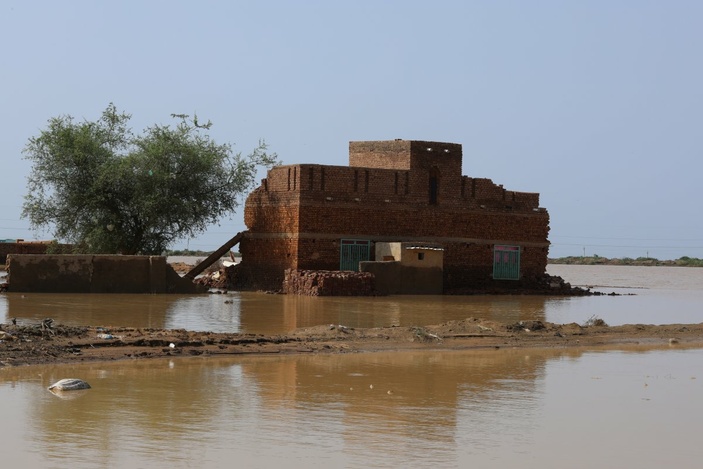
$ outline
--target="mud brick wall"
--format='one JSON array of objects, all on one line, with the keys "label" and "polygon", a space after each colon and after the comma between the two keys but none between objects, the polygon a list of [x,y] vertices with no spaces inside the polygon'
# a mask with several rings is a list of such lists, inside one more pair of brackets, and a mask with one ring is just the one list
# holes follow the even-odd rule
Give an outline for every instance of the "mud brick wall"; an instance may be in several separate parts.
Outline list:
[{"label": "mud brick wall", "polygon": [[246,233],[245,237],[240,241],[239,250],[242,256],[242,261],[238,266],[236,282],[234,286],[238,288],[254,289],[277,290],[281,289],[285,269],[297,268],[298,252],[298,240],[289,236],[282,235],[267,237],[257,237],[256,234]]},{"label": "mud brick wall", "polygon": [[473,289],[483,289],[495,287],[497,282],[501,288],[527,288],[538,284],[543,277],[546,270],[547,258],[547,248],[539,246],[522,246],[520,263],[521,267],[521,279],[517,281],[506,281],[496,282],[492,280],[493,260],[493,245],[486,243],[449,243],[445,245],[444,284],[445,291],[461,292],[469,286]]},{"label": "mud brick wall", "polygon": [[400,169],[427,169],[432,166],[438,166],[446,174],[461,175],[462,153],[462,145],[453,143],[407,140],[395,140],[393,141],[358,141],[349,143],[349,166],[367,168]]},{"label": "mud brick wall", "polygon": [[[251,281],[267,288],[280,288],[284,269],[336,270],[340,266],[340,239],[361,239],[373,241],[424,241],[441,243],[446,249],[444,277],[445,289],[468,284],[483,284],[492,282],[492,249],[497,244],[521,245],[521,274],[525,282],[544,274],[546,268],[549,226],[549,215],[539,204],[539,194],[509,191],[485,178],[472,178],[461,175],[461,145],[432,142],[399,140],[386,142],[350,142],[350,166],[296,165],[278,167],[269,171],[261,186],[250,195],[245,206],[245,222],[250,230],[240,247],[243,257],[242,270],[248,273]],[[434,176],[438,181],[437,204],[430,202],[430,180]]]},{"label": "mud brick wall", "polygon": [[438,198],[445,203],[453,203],[457,201],[461,186],[462,146],[457,144],[438,142],[397,140],[391,141],[349,142],[349,167],[384,169],[391,170],[408,170],[406,195],[412,194],[416,197],[427,198],[430,173],[438,177]]},{"label": "mud brick wall", "polygon": [[480,210],[471,211],[422,209],[388,203],[372,205],[328,202],[316,205],[308,204],[300,207],[300,221],[301,233],[326,233],[344,235],[351,237],[420,237],[429,241],[433,238],[460,238],[468,240],[494,240],[502,244],[518,243],[544,243],[549,232],[547,212],[516,213],[510,212],[504,213]]},{"label": "mud brick wall", "polygon": [[[262,195],[279,203],[298,200],[302,203],[328,201],[366,203],[392,203],[396,204],[429,205],[429,173],[416,174],[410,171],[342,167],[336,166],[300,165],[286,169],[294,169],[291,174],[303,175],[302,179],[291,185],[300,188],[279,192],[261,187],[255,192],[260,202]],[[539,194],[506,190],[489,179],[463,177],[459,178],[439,176],[438,205],[444,208],[480,208],[492,210],[512,210],[525,211],[539,209]],[[288,182],[276,179],[287,176],[288,171],[276,171],[264,180],[268,187],[288,187]]]},{"label": "mud brick wall", "polygon": [[411,150],[411,141],[405,140],[397,140],[393,141],[385,141],[349,142],[349,166],[365,168],[402,169],[408,170],[411,169],[411,161],[409,157]]},{"label": "mud brick wall", "polygon": [[[17,242],[15,243],[0,243],[0,263],[5,264],[7,259],[7,254],[45,254],[50,244],[49,242]],[[62,244],[57,247],[62,250],[68,251],[73,247],[70,245]]]},{"label": "mud brick wall", "polygon": [[[297,165],[274,168],[262,182],[261,186],[251,194],[245,207],[245,214],[266,205],[276,207],[281,211],[259,212],[245,220],[252,230],[257,228],[252,224],[256,221],[267,227],[274,228],[274,224],[278,224],[280,230],[296,231],[296,204],[317,204],[326,202],[368,204],[405,204],[415,206],[429,206],[428,173],[422,172],[418,174],[407,171],[313,165]],[[477,209],[505,211],[530,211],[539,209],[539,194],[504,190],[502,186],[494,184],[491,179],[462,177],[458,178],[440,176],[439,184],[438,203],[442,208]],[[288,207],[288,213],[284,212],[283,207]]]},{"label": "mud brick wall", "polygon": [[55,255],[9,254],[7,267],[9,290],[15,292],[89,293],[204,293],[208,290],[197,286],[187,279],[180,277],[166,261],[166,257],[160,256],[79,255]]},{"label": "mud brick wall", "polygon": [[504,209],[531,210],[539,208],[539,194],[522,192],[510,191],[505,190],[501,185],[495,185],[491,179],[481,178],[471,178],[464,176],[462,179],[462,187],[461,192],[463,200],[467,201],[469,205],[493,209]]},{"label": "mud brick wall", "polygon": [[[287,191],[267,191],[260,187],[250,194],[245,205],[244,216],[244,221],[251,231],[262,232],[285,233],[297,232],[299,228],[299,192]],[[265,181],[271,180],[268,177]]]},{"label": "mud brick wall", "polygon": [[316,271],[287,269],[284,274],[283,293],[290,294],[312,296],[369,296],[374,295],[374,278],[373,274],[362,272]]},{"label": "mud brick wall", "polygon": [[[337,203],[325,201],[318,204],[307,204],[299,208],[300,232],[286,231],[268,235],[274,238],[264,238],[264,233],[251,233],[252,237],[242,241],[240,249],[246,266],[253,264],[252,278],[269,279],[265,288],[278,288],[285,268],[321,269],[328,270],[338,269],[340,258],[339,241],[344,238],[383,241],[423,240],[440,242],[447,250],[445,260],[445,287],[449,289],[468,283],[484,283],[492,276],[492,249],[494,244],[512,244],[522,246],[521,269],[523,276],[532,277],[545,272],[547,255],[546,251],[549,222],[548,212],[506,213],[483,210],[473,211],[440,211],[428,208],[419,210],[411,205],[405,207],[387,202],[364,207],[359,203]],[[466,255],[460,248],[467,245],[474,247]],[[455,246],[462,255],[452,252]],[[475,246],[482,246],[481,251],[475,251]]]}]

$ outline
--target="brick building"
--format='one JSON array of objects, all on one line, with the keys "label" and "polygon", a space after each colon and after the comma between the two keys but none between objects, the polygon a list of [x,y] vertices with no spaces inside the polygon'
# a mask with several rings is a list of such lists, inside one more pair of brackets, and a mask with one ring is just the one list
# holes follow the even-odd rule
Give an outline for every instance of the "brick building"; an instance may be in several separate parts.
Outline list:
[{"label": "brick building", "polygon": [[51,241],[26,241],[22,239],[6,239],[4,240],[0,240],[0,264],[6,264],[7,254],[45,254],[51,246],[55,252],[70,252],[72,245],[62,244],[55,243]]},{"label": "brick building", "polygon": [[549,214],[539,204],[539,194],[509,191],[485,178],[462,176],[462,148],[460,144],[422,141],[394,140],[387,141],[349,142],[349,166],[306,164],[280,166],[271,169],[260,186],[248,196],[245,206],[245,220],[248,230],[240,244],[243,262],[239,265],[238,282],[242,287],[280,289],[284,269],[333,270],[358,270],[359,261],[374,260],[376,242],[438,243],[444,250],[443,283],[445,292],[453,292],[501,288],[532,288],[545,277],[548,250]]}]

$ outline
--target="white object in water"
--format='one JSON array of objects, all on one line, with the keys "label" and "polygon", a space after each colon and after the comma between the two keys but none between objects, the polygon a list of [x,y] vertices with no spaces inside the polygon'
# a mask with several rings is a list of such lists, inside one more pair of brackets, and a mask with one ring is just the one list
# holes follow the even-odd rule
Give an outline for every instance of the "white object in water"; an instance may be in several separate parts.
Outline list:
[{"label": "white object in water", "polygon": [[66,379],[62,379],[47,388],[52,391],[64,391],[77,390],[90,389],[91,387],[88,383],[82,380],[73,378]]}]

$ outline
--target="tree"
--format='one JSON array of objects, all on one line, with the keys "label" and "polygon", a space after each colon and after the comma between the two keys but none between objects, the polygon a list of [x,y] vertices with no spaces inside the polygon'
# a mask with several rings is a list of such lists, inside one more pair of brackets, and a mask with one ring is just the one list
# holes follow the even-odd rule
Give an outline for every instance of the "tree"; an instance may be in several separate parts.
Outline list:
[{"label": "tree", "polygon": [[206,133],[212,124],[199,125],[196,115],[191,121],[187,115],[171,115],[180,121],[176,126],[155,125],[144,130],[141,135],[135,135],[128,126],[131,115],[120,112],[111,103],[96,122],[77,122],[69,115],[49,119],[47,128],[29,140],[24,150],[25,158],[33,162],[22,214],[35,230],[52,228],[55,238],[74,244],[81,253],[160,254],[175,241],[195,236],[239,206],[242,195],[253,188],[258,168],[272,166],[278,163],[276,154],[267,153],[267,145],[262,141],[247,157],[233,152],[231,144],[217,144]]}]

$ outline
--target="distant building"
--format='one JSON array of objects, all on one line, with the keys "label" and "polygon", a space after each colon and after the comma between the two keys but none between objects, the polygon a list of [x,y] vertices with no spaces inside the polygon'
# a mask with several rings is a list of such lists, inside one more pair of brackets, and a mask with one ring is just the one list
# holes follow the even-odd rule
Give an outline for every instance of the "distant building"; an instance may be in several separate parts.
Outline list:
[{"label": "distant building", "polygon": [[243,261],[239,267],[238,282],[246,288],[280,289],[284,269],[329,270],[359,270],[360,262],[379,261],[377,243],[401,243],[405,248],[431,246],[441,249],[442,290],[446,293],[492,288],[531,288],[545,276],[548,249],[549,216],[547,210],[539,206],[539,194],[509,191],[485,178],[462,176],[462,148],[460,144],[422,141],[393,140],[383,141],[349,142],[349,167],[312,164],[289,165],[272,168],[260,186],[248,196],[245,206],[245,222],[249,230],[239,244]]},{"label": "distant building", "polygon": [[0,264],[6,264],[7,254],[45,254],[51,245],[59,252],[68,252],[72,247],[71,245],[59,244],[52,241],[26,241],[22,239],[4,239],[0,241]]}]

